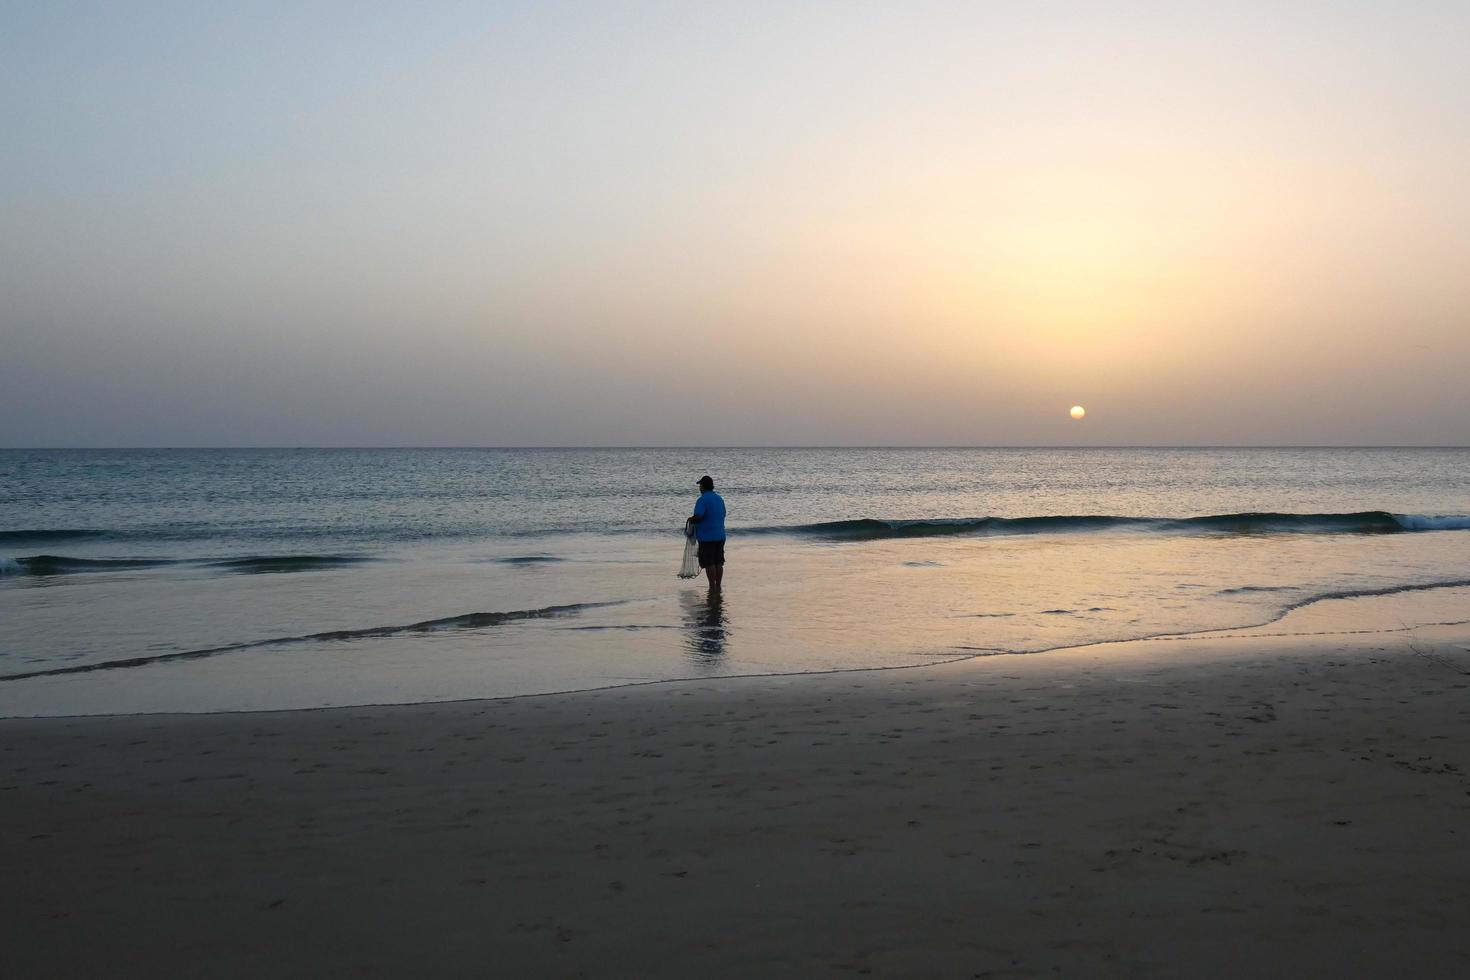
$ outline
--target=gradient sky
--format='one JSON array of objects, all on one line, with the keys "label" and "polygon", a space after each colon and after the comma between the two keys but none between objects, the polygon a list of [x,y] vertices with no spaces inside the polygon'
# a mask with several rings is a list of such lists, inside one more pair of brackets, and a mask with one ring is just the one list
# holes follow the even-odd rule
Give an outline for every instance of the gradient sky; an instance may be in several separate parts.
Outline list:
[{"label": "gradient sky", "polygon": [[0,3],[0,446],[264,445],[1249,444],[1470,444],[1470,3],[436,3]]}]

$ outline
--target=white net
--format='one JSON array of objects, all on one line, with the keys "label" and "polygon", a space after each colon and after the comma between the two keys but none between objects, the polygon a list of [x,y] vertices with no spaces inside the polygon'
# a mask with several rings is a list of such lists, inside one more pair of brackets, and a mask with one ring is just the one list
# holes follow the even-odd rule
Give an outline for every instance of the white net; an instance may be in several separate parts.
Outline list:
[{"label": "white net", "polygon": [[682,563],[677,576],[683,579],[687,579],[697,577],[699,573],[698,558],[698,546],[692,523],[686,523],[685,530],[685,544]]}]

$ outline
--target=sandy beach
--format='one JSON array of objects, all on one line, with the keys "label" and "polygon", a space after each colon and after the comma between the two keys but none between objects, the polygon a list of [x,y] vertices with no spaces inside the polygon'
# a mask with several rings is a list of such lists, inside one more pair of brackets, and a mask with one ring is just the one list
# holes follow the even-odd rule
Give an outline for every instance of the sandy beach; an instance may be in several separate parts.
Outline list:
[{"label": "sandy beach", "polygon": [[1470,936],[1463,928],[1470,874],[1470,625],[1388,629],[1383,608],[1366,628],[1342,601],[1301,610],[1275,626],[1231,634],[1103,645],[1043,655],[988,657],[930,668],[684,682],[508,700],[276,713],[0,721],[4,976],[913,976],[917,977],[1464,976],[1470,969]]}]

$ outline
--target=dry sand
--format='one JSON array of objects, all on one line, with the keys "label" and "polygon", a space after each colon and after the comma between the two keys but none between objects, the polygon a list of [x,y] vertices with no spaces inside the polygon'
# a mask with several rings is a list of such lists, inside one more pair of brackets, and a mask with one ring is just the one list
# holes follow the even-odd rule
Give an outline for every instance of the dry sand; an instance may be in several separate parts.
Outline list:
[{"label": "dry sand", "polygon": [[675,683],[515,700],[283,713],[0,721],[0,865],[4,870],[0,975],[7,977],[827,976],[1470,976],[1470,627],[1388,633],[1176,639],[892,671]]}]

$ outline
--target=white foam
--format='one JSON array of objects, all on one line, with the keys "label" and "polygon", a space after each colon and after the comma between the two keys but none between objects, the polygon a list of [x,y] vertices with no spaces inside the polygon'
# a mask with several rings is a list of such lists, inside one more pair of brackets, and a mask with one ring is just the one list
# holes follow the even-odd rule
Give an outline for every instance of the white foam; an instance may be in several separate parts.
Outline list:
[{"label": "white foam", "polygon": [[1393,514],[1394,519],[1405,528],[1409,530],[1470,530],[1470,515],[1437,515]]},{"label": "white foam", "polygon": [[6,557],[0,556],[0,576],[13,575],[23,574],[25,570],[16,560]]}]

